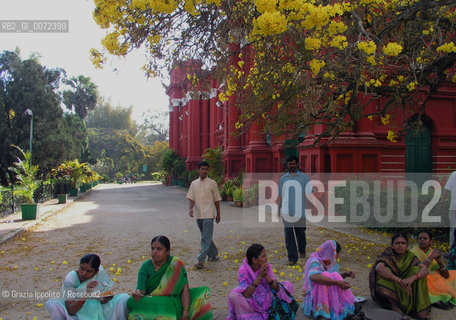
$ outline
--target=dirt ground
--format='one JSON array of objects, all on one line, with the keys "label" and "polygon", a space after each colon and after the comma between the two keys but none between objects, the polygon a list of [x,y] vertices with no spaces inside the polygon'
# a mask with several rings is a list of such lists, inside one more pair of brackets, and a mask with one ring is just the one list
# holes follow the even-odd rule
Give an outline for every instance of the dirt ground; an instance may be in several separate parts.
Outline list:
[{"label": "dirt ground", "polygon": [[[195,221],[188,217],[184,189],[151,184],[134,184],[130,185],[101,185],[59,213],[51,216],[31,230],[2,244],[0,248],[0,275],[2,292],[22,292],[31,297],[0,297],[0,319],[50,319],[44,304],[46,299],[37,299],[35,291],[44,296],[59,292],[64,278],[69,271],[77,268],[80,257],[89,252],[99,253],[103,265],[116,283],[114,290],[119,293],[135,290],[137,271],[144,260],[150,258],[150,241],[154,235],[164,234],[170,238],[172,255],[181,257],[187,265],[190,286],[208,286],[212,292],[211,302],[215,318],[222,319],[227,316],[227,294],[237,285],[237,271],[241,264],[248,246],[253,243],[262,243],[269,254],[269,261],[275,270],[278,280],[290,280],[294,286],[294,294],[298,301],[302,301],[301,294],[303,282],[305,260],[292,267],[288,267],[282,226],[268,228],[248,227],[242,224],[244,212],[230,203],[222,202],[222,222],[215,227],[214,240],[219,249],[221,257],[220,262],[208,263],[203,270],[195,270],[191,267],[196,261],[196,256],[199,250],[199,233]],[[370,266],[385,247],[385,236],[365,231],[356,236],[349,234],[344,230],[337,231],[308,224],[307,233],[307,256],[328,238],[339,242],[343,247],[340,257],[341,270],[353,270],[357,277],[350,281],[355,295],[369,297],[367,278]]]}]

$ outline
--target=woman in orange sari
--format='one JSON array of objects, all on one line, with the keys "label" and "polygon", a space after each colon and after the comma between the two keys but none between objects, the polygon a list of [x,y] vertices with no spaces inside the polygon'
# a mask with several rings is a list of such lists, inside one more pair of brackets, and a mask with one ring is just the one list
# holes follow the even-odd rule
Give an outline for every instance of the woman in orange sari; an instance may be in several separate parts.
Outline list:
[{"label": "woman in orange sari", "polygon": [[442,260],[440,250],[431,248],[432,242],[432,234],[427,231],[420,231],[417,236],[418,241],[418,245],[411,250],[424,265],[428,268],[429,272],[427,278],[427,282],[430,300],[433,306],[447,310],[452,309],[456,304],[456,270],[447,270],[447,269]]}]

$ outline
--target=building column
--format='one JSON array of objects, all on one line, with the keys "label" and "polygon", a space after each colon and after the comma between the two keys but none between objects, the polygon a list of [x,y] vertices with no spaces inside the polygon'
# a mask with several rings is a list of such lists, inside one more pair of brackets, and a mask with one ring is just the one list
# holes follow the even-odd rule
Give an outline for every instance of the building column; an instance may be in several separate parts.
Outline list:
[{"label": "building column", "polygon": [[257,120],[250,126],[248,133],[249,140],[247,143],[247,147],[244,151],[246,164],[246,173],[265,172],[272,172],[272,164],[271,149],[266,141],[266,136],[262,133],[262,129]]},{"label": "building column", "polygon": [[188,149],[187,157],[186,161],[187,165],[187,169],[191,170],[196,168],[197,164],[201,159],[200,154],[201,145],[200,141],[201,135],[201,126],[200,101],[191,99],[188,103],[188,112],[187,116],[189,133],[187,145]]}]

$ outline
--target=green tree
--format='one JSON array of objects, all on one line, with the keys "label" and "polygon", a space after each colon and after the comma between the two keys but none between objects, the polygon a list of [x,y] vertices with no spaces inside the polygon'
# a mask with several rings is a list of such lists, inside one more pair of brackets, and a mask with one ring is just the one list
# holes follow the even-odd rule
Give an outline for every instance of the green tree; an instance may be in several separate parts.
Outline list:
[{"label": "green tree", "polygon": [[64,79],[63,82],[71,88],[63,92],[63,101],[69,110],[73,110],[82,120],[86,117],[89,111],[93,110],[96,106],[98,97],[98,89],[96,84],[92,82],[90,78],[80,75],[77,78],[73,77],[69,79]]},{"label": "green tree", "polygon": [[169,117],[168,112],[164,112],[154,113],[151,112],[147,113],[143,113],[144,122],[138,127],[138,131],[137,135],[139,140],[145,145],[152,145],[156,142],[168,141],[169,125]]},{"label": "green tree", "polygon": [[36,55],[24,60],[20,59],[19,50],[14,51],[5,51],[0,54],[0,181],[2,185],[8,185],[14,178],[12,172],[7,170],[15,162],[14,151],[11,145],[15,145],[25,150],[29,148],[30,118],[24,113],[26,109],[31,109],[33,113],[34,128],[33,133],[33,164],[39,165],[41,173],[45,174],[64,160],[80,156],[80,146],[85,134],[82,123],[69,116],[64,116],[60,104],[60,99],[57,91],[63,70],[59,69],[48,69],[40,64]]},{"label": "green tree", "polygon": [[[359,119],[372,116],[385,117],[396,112],[413,108],[414,112],[424,112],[427,101],[444,82],[455,81],[456,46],[454,39],[456,28],[455,0],[332,0],[274,0],[240,1],[214,0],[191,1],[187,0],[163,1],[97,0],[93,17],[99,26],[107,30],[106,36],[102,41],[103,50],[91,50],[91,59],[100,68],[110,55],[124,56],[137,49],[144,48],[147,53],[145,69],[149,77],[168,71],[166,67],[176,62],[192,59],[215,71],[226,84],[224,93],[218,96],[223,102],[230,98],[242,112],[236,127],[241,129],[256,121],[264,122],[267,130],[277,134],[297,134],[308,131],[316,125],[323,125],[322,137],[334,137],[345,130],[353,128]],[[204,86],[203,78],[189,68],[188,76],[199,90]],[[381,106],[375,110],[365,109],[372,102]],[[397,123],[400,129],[405,123]]]},{"label": "green tree", "polygon": [[85,120],[88,130],[88,143],[91,155],[96,161],[96,167],[101,166],[105,169],[101,171],[96,170],[101,174],[105,174],[112,178],[116,172],[137,172],[139,166],[144,164],[145,152],[143,146],[136,136],[136,124],[131,120],[132,107],[126,108],[119,106],[112,107],[111,102],[100,98],[98,106],[90,112]]},{"label": "green tree", "polygon": [[157,172],[161,170],[161,162],[164,155],[169,148],[169,145],[167,141],[156,141],[151,145],[146,145],[145,148],[145,164],[147,164],[148,168],[148,172]]},{"label": "green tree", "polygon": [[90,112],[85,120],[87,127],[90,128],[104,129],[108,131],[119,130],[126,130],[133,134],[135,133],[136,128],[135,124],[131,118],[132,112],[132,107],[125,108],[121,106],[112,106],[111,101],[100,98],[97,106],[94,110]]},{"label": "green tree", "polygon": [[[135,137],[131,135],[125,130],[106,131],[105,129],[96,129],[92,128],[88,129],[89,137],[89,144],[91,153],[95,159],[112,159],[113,165],[112,172],[137,172],[138,168],[144,161],[145,154],[143,146],[137,141]],[[114,176],[110,175],[111,179]]]}]

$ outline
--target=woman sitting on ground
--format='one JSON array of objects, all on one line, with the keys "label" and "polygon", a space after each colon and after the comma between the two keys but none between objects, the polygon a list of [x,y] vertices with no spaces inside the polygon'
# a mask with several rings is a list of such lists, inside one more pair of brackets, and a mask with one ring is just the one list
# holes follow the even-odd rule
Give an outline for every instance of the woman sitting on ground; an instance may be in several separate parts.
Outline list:
[{"label": "woman sitting on ground", "polygon": [[354,278],[354,273],[350,271],[342,274],[339,273],[340,267],[337,261],[341,247],[335,240],[328,240],[319,247],[316,252],[312,253],[305,266],[305,281],[303,289],[304,298],[303,307],[305,315],[317,319],[329,319],[333,320],[354,319],[359,319],[354,315],[355,309],[354,296],[350,289],[351,285],[343,279],[349,276]]},{"label": "woman sitting on ground", "polygon": [[52,299],[47,301],[46,306],[50,314],[52,320],[68,319],[89,320],[116,319],[126,319],[128,315],[128,311],[126,307],[126,302],[129,297],[128,294],[122,294],[100,298],[97,292],[103,293],[109,287],[110,289],[112,282],[109,276],[100,264],[100,259],[98,255],[94,254],[87,254],[81,258],[78,270],[69,272],[64,281],[62,287],[64,299]]},{"label": "woman sitting on ground", "polygon": [[[275,290],[280,298],[289,302],[291,301],[287,294],[280,290],[270,264],[268,262],[268,257],[266,251],[262,245],[258,244],[252,244],[247,250],[245,259],[238,272],[238,287],[232,290],[228,298],[228,304],[229,314],[226,320],[243,319],[268,319],[268,310],[272,302],[273,296],[271,288]],[[287,281],[281,282],[288,292],[292,295],[293,288],[292,284]]]},{"label": "woman sitting on ground", "polygon": [[413,253],[408,250],[408,240],[406,234],[398,233],[392,237],[392,247],[388,247],[377,259],[369,274],[369,281],[370,291],[373,299],[383,307],[387,308],[402,314],[402,320],[410,319],[407,315],[412,315],[419,320],[430,319],[430,302],[426,277],[428,273],[428,269]]},{"label": "woman sitting on ground", "polygon": [[164,236],[156,236],[151,240],[152,258],[143,263],[138,272],[138,281],[136,289],[127,303],[128,309],[130,310],[129,319],[201,319],[201,320],[212,319],[211,305],[208,300],[210,293],[209,287],[202,287],[189,289],[187,274],[183,261],[176,257],[170,256],[170,242],[168,238]]},{"label": "woman sitting on ground", "polygon": [[432,234],[427,231],[422,231],[417,234],[418,244],[411,250],[424,265],[428,268],[429,272],[427,279],[430,301],[435,307],[447,310],[452,309],[456,304],[456,271],[452,270],[448,271],[442,260],[440,250],[431,248],[432,242]]}]

